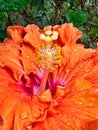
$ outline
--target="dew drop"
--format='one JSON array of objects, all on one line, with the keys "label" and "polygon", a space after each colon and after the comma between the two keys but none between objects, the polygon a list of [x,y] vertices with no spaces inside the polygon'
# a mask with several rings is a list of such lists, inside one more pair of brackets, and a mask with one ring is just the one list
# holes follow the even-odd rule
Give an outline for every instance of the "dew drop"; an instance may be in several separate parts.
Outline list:
[{"label": "dew drop", "polygon": [[25,128],[27,128],[27,130],[32,130],[32,125],[29,125]]},{"label": "dew drop", "polygon": [[56,122],[58,125],[60,121],[58,120]]},{"label": "dew drop", "polygon": [[76,117],[74,116],[71,118],[76,119]]},{"label": "dew drop", "polygon": [[62,116],[62,113],[58,114],[61,116]]},{"label": "dew drop", "polygon": [[84,103],[80,101],[74,101],[74,104],[77,105],[82,105]]},{"label": "dew drop", "polygon": [[95,90],[98,91],[98,88]]},{"label": "dew drop", "polygon": [[98,115],[97,114],[96,119],[98,119]]},{"label": "dew drop", "polygon": [[74,52],[78,51],[76,50],[78,49],[73,49]]},{"label": "dew drop", "polygon": [[50,123],[48,126],[49,127],[51,127]]},{"label": "dew drop", "polygon": [[26,113],[22,113],[21,116],[22,119],[24,119],[28,118],[28,114]]},{"label": "dew drop", "polygon": [[30,56],[28,55],[25,57],[30,58]]},{"label": "dew drop", "polygon": [[65,123],[68,125],[66,126],[70,126],[70,123],[69,122]]},{"label": "dew drop", "polygon": [[86,74],[87,73],[91,71],[88,69],[85,70]]},{"label": "dew drop", "polygon": [[90,107],[92,107],[94,105],[91,101],[88,105]]},{"label": "dew drop", "polygon": [[77,60],[74,60],[74,63],[77,63]]},{"label": "dew drop", "polygon": [[83,65],[79,65],[80,68],[83,68]]}]

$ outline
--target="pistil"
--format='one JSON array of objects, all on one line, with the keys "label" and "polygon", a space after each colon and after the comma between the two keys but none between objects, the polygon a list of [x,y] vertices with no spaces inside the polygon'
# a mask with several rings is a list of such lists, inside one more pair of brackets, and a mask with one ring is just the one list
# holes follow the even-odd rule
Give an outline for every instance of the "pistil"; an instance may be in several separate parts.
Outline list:
[{"label": "pistil", "polygon": [[61,57],[62,59],[61,53],[61,49],[60,45],[55,41],[58,39],[58,32],[56,31],[49,30],[47,31],[46,32],[41,34],[40,37],[40,39],[46,43],[46,46],[41,45],[40,48],[37,48],[36,53],[37,59],[38,57],[38,61],[39,69],[40,67],[43,71],[44,69],[44,72],[43,77],[37,92],[37,95],[39,95],[43,92],[45,91],[47,83],[48,75],[49,73],[55,71],[53,70],[59,66],[61,66]]},{"label": "pistil", "polygon": [[48,77],[49,71],[46,69],[45,68],[42,80],[38,89],[37,94],[38,95],[39,95],[43,92],[45,91],[46,86]]}]

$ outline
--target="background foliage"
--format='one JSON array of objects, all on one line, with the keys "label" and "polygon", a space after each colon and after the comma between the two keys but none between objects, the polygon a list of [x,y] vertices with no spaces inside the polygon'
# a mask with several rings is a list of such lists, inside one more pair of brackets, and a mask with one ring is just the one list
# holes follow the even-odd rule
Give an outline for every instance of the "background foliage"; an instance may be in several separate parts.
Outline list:
[{"label": "background foliage", "polygon": [[83,31],[83,38],[79,41],[83,43],[84,43],[86,47],[91,47],[93,48],[97,45],[95,44],[98,40],[98,1],[96,0],[0,0],[0,42],[2,42],[6,36],[6,30],[7,26],[12,25],[21,25],[25,26],[28,24],[33,23],[39,26],[42,28],[47,25],[52,24],[50,25],[62,24],[66,22],[69,23],[71,22],[82,31]]}]

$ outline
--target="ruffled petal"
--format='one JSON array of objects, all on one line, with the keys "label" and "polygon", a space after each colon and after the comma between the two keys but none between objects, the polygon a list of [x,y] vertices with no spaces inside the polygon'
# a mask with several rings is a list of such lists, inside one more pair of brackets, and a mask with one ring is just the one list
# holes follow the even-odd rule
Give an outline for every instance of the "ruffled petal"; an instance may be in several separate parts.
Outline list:
[{"label": "ruffled petal", "polygon": [[11,41],[13,40],[7,39],[3,42],[5,43],[0,44],[0,66],[6,67],[10,69],[13,73],[14,76],[16,80],[19,80],[23,74],[24,73],[22,65],[20,59],[20,46],[16,44],[13,43],[15,42]]},{"label": "ruffled petal", "polygon": [[61,67],[57,68],[51,75],[53,80],[53,84],[57,84],[63,86],[67,84],[67,83],[73,81],[71,80],[77,77],[82,77],[89,80],[90,81],[94,83],[92,84],[97,84],[98,82],[98,75],[95,75],[95,73],[98,73],[98,63],[97,59],[98,55],[96,51],[97,50],[91,49],[85,49],[83,45],[79,44],[77,44],[70,47],[66,46],[62,47],[62,63]]},{"label": "ruffled petal", "polygon": [[[98,89],[94,88],[93,89],[93,84],[88,81],[81,78],[79,79],[74,79],[74,81],[64,88],[60,88],[58,85],[56,92],[50,105],[47,112],[47,117],[45,120],[38,122],[33,123],[32,126],[32,130],[49,130],[51,129],[56,130],[56,129],[60,130],[64,129],[69,130],[89,130],[89,126],[88,125],[90,124],[92,128],[96,128],[97,128],[97,124],[95,121],[97,120],[98,116],[98,100],[97,102],[98,96]],[[96,130],[98,129],[94,129]]]},{"label": "ruffled petal", "polygon": [[35,54],[34,51],[31,47],[27,45],[23,45],[21,48],[21,59],[25,72],[28,74],[32,72],[35,73],[38,71],[38,62]]},{"label": "ruffled petal", "polygon": [[74,25],[72,23],[68,24],[70,23],[64,23],[66,24],[59,25],[54,28],[59,32],[59,42],[60,44],[70,46],[76,43],[76,41],[82,37],[82,32],[76,28],[72,26]]},{"label": "ruffled petal", "polygon": [[88,123],[86,129],[87,130],[98,130],[98,118],[96,121]]},{"label": "ruffled petal", "polygon": [[[98,74],[97,76],[98,70],[98,50],[89,49],[85,49],[83,45],[79,44],[76,44],[76,42],[82,35],[81,31],[80,31],[71,24],[67,24],[59,25],[54,27],[48,26],[43,29],[45,30],[41,30],[35,25],[31,24],[26,27],[17,27],[19,26],[9,27],[8,30],[9,38],[6,39],[3,44],[0,45],[0,96],[0,123],[1,130],[11,129],[16,130],[24,130],[28,129],[37,130],[75,130],[88,130],[91,128],[97,130],[98,108]],[[31,87],[29,91],[33,88],[39,87],[41,80],[43,76],[43,69],[38,67],[38,63],[36,55],[36,49],[43,47],[44,49],[45,45],[44,40],[40,40],[40,34],[46,31],[51,29],[56,30],[59,34],[56,40],[52,44],[59,44],[61,48],[62,61],[61,66],[58,66],[53,72],[49,72],[45,81],[46,83],[46,88],[53,90],[52,95],[49,89],[48,89],[40,95],[32,96],[23,91],[22,84],[23,81],[23,86],[27,91],[27,83],[22,75],[29,77],[29,79],[34,81],[30,81],[28,85]],[[91,127],[88,127],[90,123]]]},{"label": "ruffled petal", "polygon": [[33,24],[30,24],[32,25],[27,25],[29,26],[25,27],[26,36],[25,34],[24,40],[27,44],[28,43],[35,48],[36,48],[40,47],[41,43],[42,45],[43,43],[40,38],[40,34],[41,34],[39,30],[39,27]]},{"label": "ruffled petal", "polygon": [[67,114],[73,115],[75,119],[76,118],[79,119],[81,121],[85,122],[85,123],[93,121],[97,119],[98,117],[98,89],[93,87],[93,84],[91,83],[87,80],[80,78],[81,79],[77,78],[78,79],[74,79],[74,81],[69,83],[69,84],[65,89],[63,88],[61,92],[61,88],[58,88],[58,90],[56,94],[54,95],[56,96],[55,99],[57,98],[57,102],[58,104],[55,108],[60,111],[61,111],[62,116],[61,118]]},{"label": "ruffled petal", "polygon": [[[28,96],[24,93],[22,91],[19,87],[19,85],[12,77],[10,72],[5,69],[1,68],[0,69],[0,115],[2,118],[3,122],[4,122],[2,126],[0,126],[1,128],[0,130],[12,130],[10,129],[17,130],[25,130],[31,126],[33,122],[44,120],[46,117],[48,107],[51,101],[51,92],[48,90],[44,93],[41,95],[37,97],[38,96]],[[45,95],[49,95],[48,96],[46,101]],[[3,74],[4,76],[4,77],[2,76]]]},{"label": "ruffled petal", "polygon": [[[71,87],[71,85],[65,89],[58,88],[54,97],[55,103],[55,105],[51,103],[52,106],[54,106],[54,111],[51,110],[52,107],[51,106],[49,110],[48,108],[48,115],[46,120],[45,121],[37,122],[39,123],[34,123],[33,128],[32,130],[34,129],[39,130],[37,129],[42,130],[42,128],[47,130],[51,129],[56,130],[56,129],[60,130],[64,129],[69,130],[77,129],[75,130],[87,130],[88,128],[88,123],[97,119],[98,109],[98,101],[97,103],[98,95],[98,90],[94,89],[93,88],[92,84],[85,80],[81,79],[77,79]],[[86,85],[85,86],[85,87],[82,86]],[[80,80],[80,84],[79,82]]]},{"label": "ruffled petal", "polygon": [[7,28],[7,32],[9,36],[14,42],[14,43],[19,44],[21,44],[23,41],[23,37],[25,33],[24,28],[23,26],[10,26]]}]

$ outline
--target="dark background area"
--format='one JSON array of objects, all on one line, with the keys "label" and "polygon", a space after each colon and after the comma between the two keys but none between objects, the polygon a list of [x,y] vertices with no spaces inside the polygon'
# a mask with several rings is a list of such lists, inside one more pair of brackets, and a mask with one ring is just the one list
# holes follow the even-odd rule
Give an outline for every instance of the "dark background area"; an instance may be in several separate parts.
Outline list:
[{"label": "dark background area", "polygon": [[12,0],[0,0],[0,42],[2,42],[7,35],[6,32],[6,28],[10,25],[21,25],[25,26],[33,23],[37,25],[41,28],[42,28],[47,25],[53,25],[67,23],[71,23],[83,32],[83,36],[81,40],[78,42],[84,43],[86,48],[87,47],[96,48],[96,42],[98,42],[98,1],[96,0]]}]

